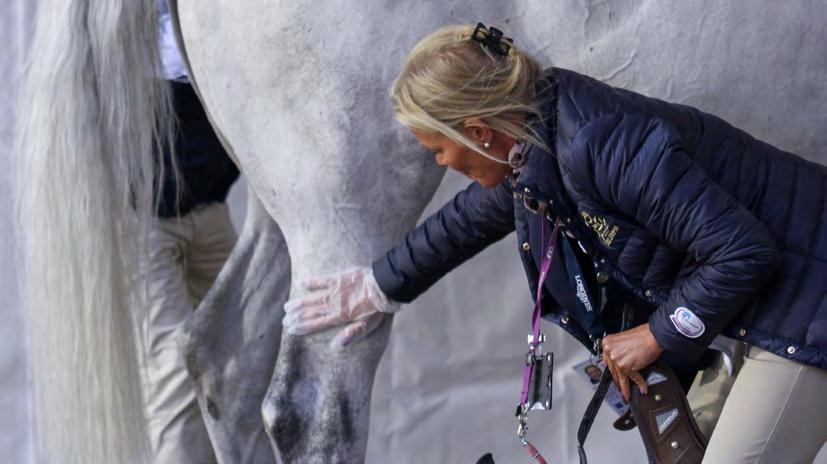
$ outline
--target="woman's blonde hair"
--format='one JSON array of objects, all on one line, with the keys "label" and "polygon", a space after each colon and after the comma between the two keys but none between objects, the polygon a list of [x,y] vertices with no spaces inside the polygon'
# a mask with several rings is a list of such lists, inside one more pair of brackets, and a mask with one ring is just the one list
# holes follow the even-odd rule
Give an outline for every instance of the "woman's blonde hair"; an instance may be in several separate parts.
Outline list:
[{"label": "woman's blonde hair", "polygon": [[[420,41],[410,53],[391,90],[396,119],[402,124],[418,132],[442,134],[455,142],[466,146],[485,156],[491,157],[461,132],[468,118],[480,118],[494,130],[519,140],[526,141],[548,150],[546,144],[529,128],[522,123],[528,115],[540,115],[538,106],[534,103],[535,85],[543,70],[536,60],[517,49],[509,39],[501,38],[493,43],[505,53],[500,53],[474,39],[475,25],[456,25],[442,28],[430,34]],[[491,31],[481,26],[477,33],[489,38]]]}]

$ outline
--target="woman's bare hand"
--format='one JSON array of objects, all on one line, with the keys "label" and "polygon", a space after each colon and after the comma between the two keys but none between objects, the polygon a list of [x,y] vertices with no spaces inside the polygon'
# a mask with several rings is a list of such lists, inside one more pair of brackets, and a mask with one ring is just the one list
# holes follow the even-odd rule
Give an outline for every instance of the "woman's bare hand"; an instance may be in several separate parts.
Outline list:
[{"label": "woman's bare hand", "polygon": [[606,336],[602,341],[603,359],[610,371],[614,381],[627,401],[631,398],[630,380],[636,383],[643,394],[647,393],[648,387],[639,370],[654,362],[663,351],[652,334],[648,323],[636,327],[619,333]]}]

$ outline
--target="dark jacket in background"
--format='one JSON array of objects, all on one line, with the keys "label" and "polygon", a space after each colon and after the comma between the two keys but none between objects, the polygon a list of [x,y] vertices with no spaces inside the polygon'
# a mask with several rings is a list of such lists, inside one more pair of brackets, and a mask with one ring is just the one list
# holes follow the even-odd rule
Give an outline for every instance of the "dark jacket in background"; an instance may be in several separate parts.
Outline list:
[{"label": "dark jacket in background", "polygon": [[158,217],[166,218],[185,215],[198,205],[224,201],[232,184],[239,176],[239,171],[220,143],[209,122],[204,109],[190,84],[169,81],[171,88],[173,109],[178,121],[174,140],[175,154],[180,179],[178,192],[169,157],[163,157],[164,170],[157,213]]},{"label": "dark jacket in background", "polygon": [[[557,68],[547,71],[538,84],[537,97],[544,118],[531,123],[553,150],[553,155],[531,146],[520,177],[488,190],[474,183],[413,231],[401,243],[372,265],[380,288],[394,301],[410,302],[450,270],[515,229],[532,296],[535,292],[542,247],[540,240],[540,215],[533,211],[539,203],[547,204],[551,218],[559,218],[569,236],[585,248],[596,270],[609,274],[609,288],[644,311],[656,340],[666,351],[696,360],[715,336],[722,333],[790,359],[827,369],[827,168],[761,142],[718,118],[691,107],[664,102],[610,86],[573,72]],[[547,297],[543,317],[557,323],[591,349],[590,334],[576,305],[566,305]],[[672,318],[686,307],[704,324],[701,333],[682,334]],[[544,290],[554,296],[554,289],[567,285],[559,271],[551,273]],[[605,317],[617,319],[617,306],[608,310]]]}]

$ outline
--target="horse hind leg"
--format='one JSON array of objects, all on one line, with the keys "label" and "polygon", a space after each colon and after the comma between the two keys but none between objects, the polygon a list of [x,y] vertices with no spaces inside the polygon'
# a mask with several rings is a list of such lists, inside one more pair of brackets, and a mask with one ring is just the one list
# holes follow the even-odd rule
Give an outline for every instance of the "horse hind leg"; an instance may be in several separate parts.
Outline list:
[{"label": "horse hind leg", "polygon": [[262,425],[260,409],[278,354],[283,309],[290,287],[290,263],[284,239],[279,229],[250,190],[246,221],[234,250],[205,298],[183,325],[179,341],[188,370],[196,386],[196,397],[219,463],[274,463],[275,459]]}]

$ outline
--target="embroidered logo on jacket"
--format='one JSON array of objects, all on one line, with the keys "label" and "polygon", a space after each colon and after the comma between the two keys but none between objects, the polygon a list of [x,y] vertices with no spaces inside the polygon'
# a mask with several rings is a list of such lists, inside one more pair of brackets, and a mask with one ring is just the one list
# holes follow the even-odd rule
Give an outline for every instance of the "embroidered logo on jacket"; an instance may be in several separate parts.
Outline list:
[{"label": "embroidered logo on jacket", "polygon": [[703,334],[705,330],[705,326],[702,320],[690,310],[684,307],[678,307],[670,317],[671,321],[677,330],[683,335],[689,338],[696,338]]},{"label": "embroidered logo on jacket", "polygon": [[605,218],[597,216],[593,216],[584,211],[581,211],[581,215],[586,225],[593,229],[597,234],[601,241],[609,248],[619,230],[618,226],[612,224]]}]

